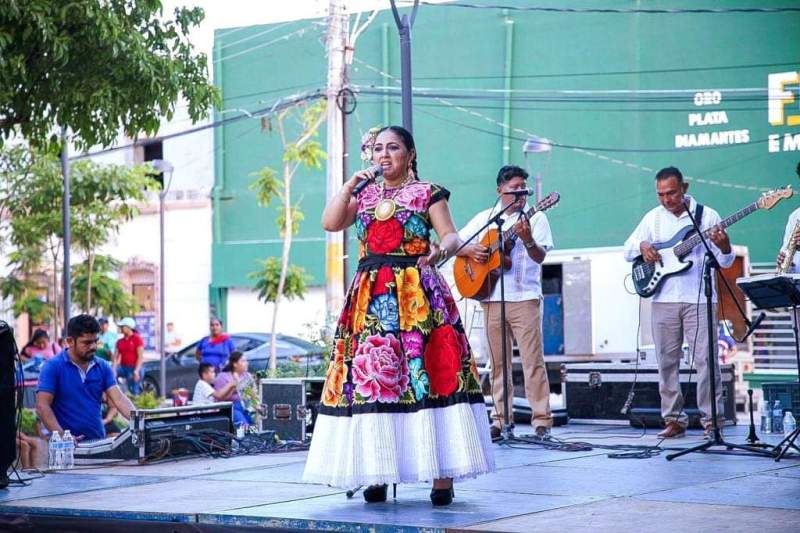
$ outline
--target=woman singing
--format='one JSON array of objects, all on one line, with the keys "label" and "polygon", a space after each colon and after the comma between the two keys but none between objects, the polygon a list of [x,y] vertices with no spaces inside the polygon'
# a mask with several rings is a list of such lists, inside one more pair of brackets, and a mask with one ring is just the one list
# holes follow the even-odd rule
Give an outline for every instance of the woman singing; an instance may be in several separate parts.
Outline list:
[{"label": "woman singing", "polygon": [[[347,488],[366,486],[364,497],[367,502],[386,501],[388,483],[409,483],[433,480],[432,505],[450,505],[454,496],[453,479],[471,477],[494,470],[487,415],[474,361],[453,297],[435,265],[461,245],[448,208],[449,192],[441,186],[417,179],[416,149],[410,132],[395,125],[379,131],[372,143],[372,163],[382,166],[383,183],[372,182],[354,198],[353,190],[360,181],[376,177],[370,169],[356,173],[327,205],[321,220],[326,231],[340,231],[355,223],[361,250],[359,265],[340,316],[304,476],[305,480]],[[436,231],[442,245],[431,243],[431,228]]]}]

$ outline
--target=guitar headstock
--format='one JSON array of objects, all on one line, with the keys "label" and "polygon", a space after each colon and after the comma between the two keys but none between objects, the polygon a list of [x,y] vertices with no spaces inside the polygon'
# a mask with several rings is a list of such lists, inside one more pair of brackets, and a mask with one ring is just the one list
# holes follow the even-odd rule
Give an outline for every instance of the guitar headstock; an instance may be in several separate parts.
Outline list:
[{"label": "guitar headstock", "polygon": [[790,185],[783,188],[773,190],[763,193],[761,197],[757,201],[758,207],[762,209],[770,209],[776,205],[780,200],[792,197],[794,192]]},{"label": "guitar headstock", "polygon": [[560,194],[554,190],[546,196],[539,202],[538,202],[536,207],[538,211],[543,211],[548,209],[554,206],[559,202],[560,198]]}]

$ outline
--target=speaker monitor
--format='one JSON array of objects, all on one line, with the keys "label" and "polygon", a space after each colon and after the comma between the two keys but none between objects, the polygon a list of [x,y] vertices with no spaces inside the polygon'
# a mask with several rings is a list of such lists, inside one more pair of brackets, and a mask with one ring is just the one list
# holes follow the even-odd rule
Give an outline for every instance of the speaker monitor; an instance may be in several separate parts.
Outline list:
[{"label": "speaker monitor", "polygon": [[13,334],[13,330],[5,321],[0,321],[0,484],[7,483],[7,471],[16,458],[16,415],[17,399],[15,393],[15,371],[16,345]]}]

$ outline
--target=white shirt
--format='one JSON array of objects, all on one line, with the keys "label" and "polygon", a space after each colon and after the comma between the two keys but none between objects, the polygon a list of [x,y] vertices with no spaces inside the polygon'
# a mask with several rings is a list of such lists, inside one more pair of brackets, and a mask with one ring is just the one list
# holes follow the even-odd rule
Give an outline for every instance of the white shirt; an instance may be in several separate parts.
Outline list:
[{"label": "white shirt", "polygon": [[[505,301],[510,302],[518,302],[542,298],[541,281],[541,265],[529,257],[527,250],[522,242],[518,238],[510,254],[512,265],[510,269],[504,273]],[[553,241],[549,223],[545,214],[540,211],[533,215],[530,220],[532,237],[537,245],[547,251],[553,249]],[[478,213],[466,226],[459,231],[459,235],[463,241],[470,237],[494,215],[501,207],[497,206]],[[508,212],[504,219],[503,230],[509,230],[523,214],[518,212]],[[500,301],[500,284],[498,279],[491,295],[483,301],[489,302]],[[481,233],[475,242],[479,241],[485,234],[488,229],[497,229],[494,224]],[[524,211],[528,210],[529,206],[525,204]]]},{"label": "white shirt", "polygon": [[[795,227],[800,217],[800,207],[790,214],[786,226],[782,246],[783,249],[788,245]],[[800,267],[800,248],[798,248],[794,255],[793,261],[789,272],[798,272],[798,267]]]},{"label": "white shirt", "polygon": [[211,385],[202,379],[199,379],[196,384],[194,389],[192,401],[193,404],[206,404],[215,402],[213,395],[214,389]]},{"label": "white shirt", "polygon": [[[681,229],[692,225],[690,217],[685,211],[677,217],[660,205],[646,214],[625,243],[624,252],[626,261],[632,261],[641,254],[640,243],[645,240],[653,244],[668,241]],[[702,280],[705,249],[701,242],[683,259],[692,261],[692,266],[685,271],[665,279],[657,293],[653,297],[653,301],[657,303],[697,303],[699,293],[701,304],[704,298],[702,291]],[[705,205],[699,226],[704,231],[719,223],[721,219],[718,213]],[[728,254],[723,254],[710,239],[706,239],[721,267],[726,268],[731,266],[735,258],[733,250]],[[691,196],[686,195],[690,203],[690,208],[694,217],[697,202]],[[716,302],[716,280],[713,279],[714,289],[712,299]]]}]

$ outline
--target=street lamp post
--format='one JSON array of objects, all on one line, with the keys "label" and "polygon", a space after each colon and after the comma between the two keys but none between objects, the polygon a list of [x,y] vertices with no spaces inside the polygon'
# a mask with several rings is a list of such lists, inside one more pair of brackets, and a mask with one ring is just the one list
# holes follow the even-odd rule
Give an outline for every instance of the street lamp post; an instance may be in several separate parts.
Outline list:
[{"label": "street lamp post", "polygon": [[[174,167],[169,161],[160,159],[151,160],[152,167],[162,173],[162,186],[159,192],[159,215],[160,237],[160,266],[159,270],[160,278],[160,291],[159,334],[160,360],[160,390],[166,398],[166,373],[165,360],[166,356],[165,341],[165,329],[166,325],[165,316],[165,216],[164,201],[170,185]],[[166,174],[169,174],[169,180],[166,180]]]},{"label": "street lamp post", "polygon": [[[552,145],[550,140],[545,138],[539,137],[535,135],[530,135],[523,146],[523,154],[525,158],[527,170],[530,174],[530,167],[528,159],[528,153],[547,153],[549,162],[549,156],[552,150]],[[537,203],[543,198],[542,183],[542,172],[538,168],[534,176],[535,188],[535,198]]]}]

